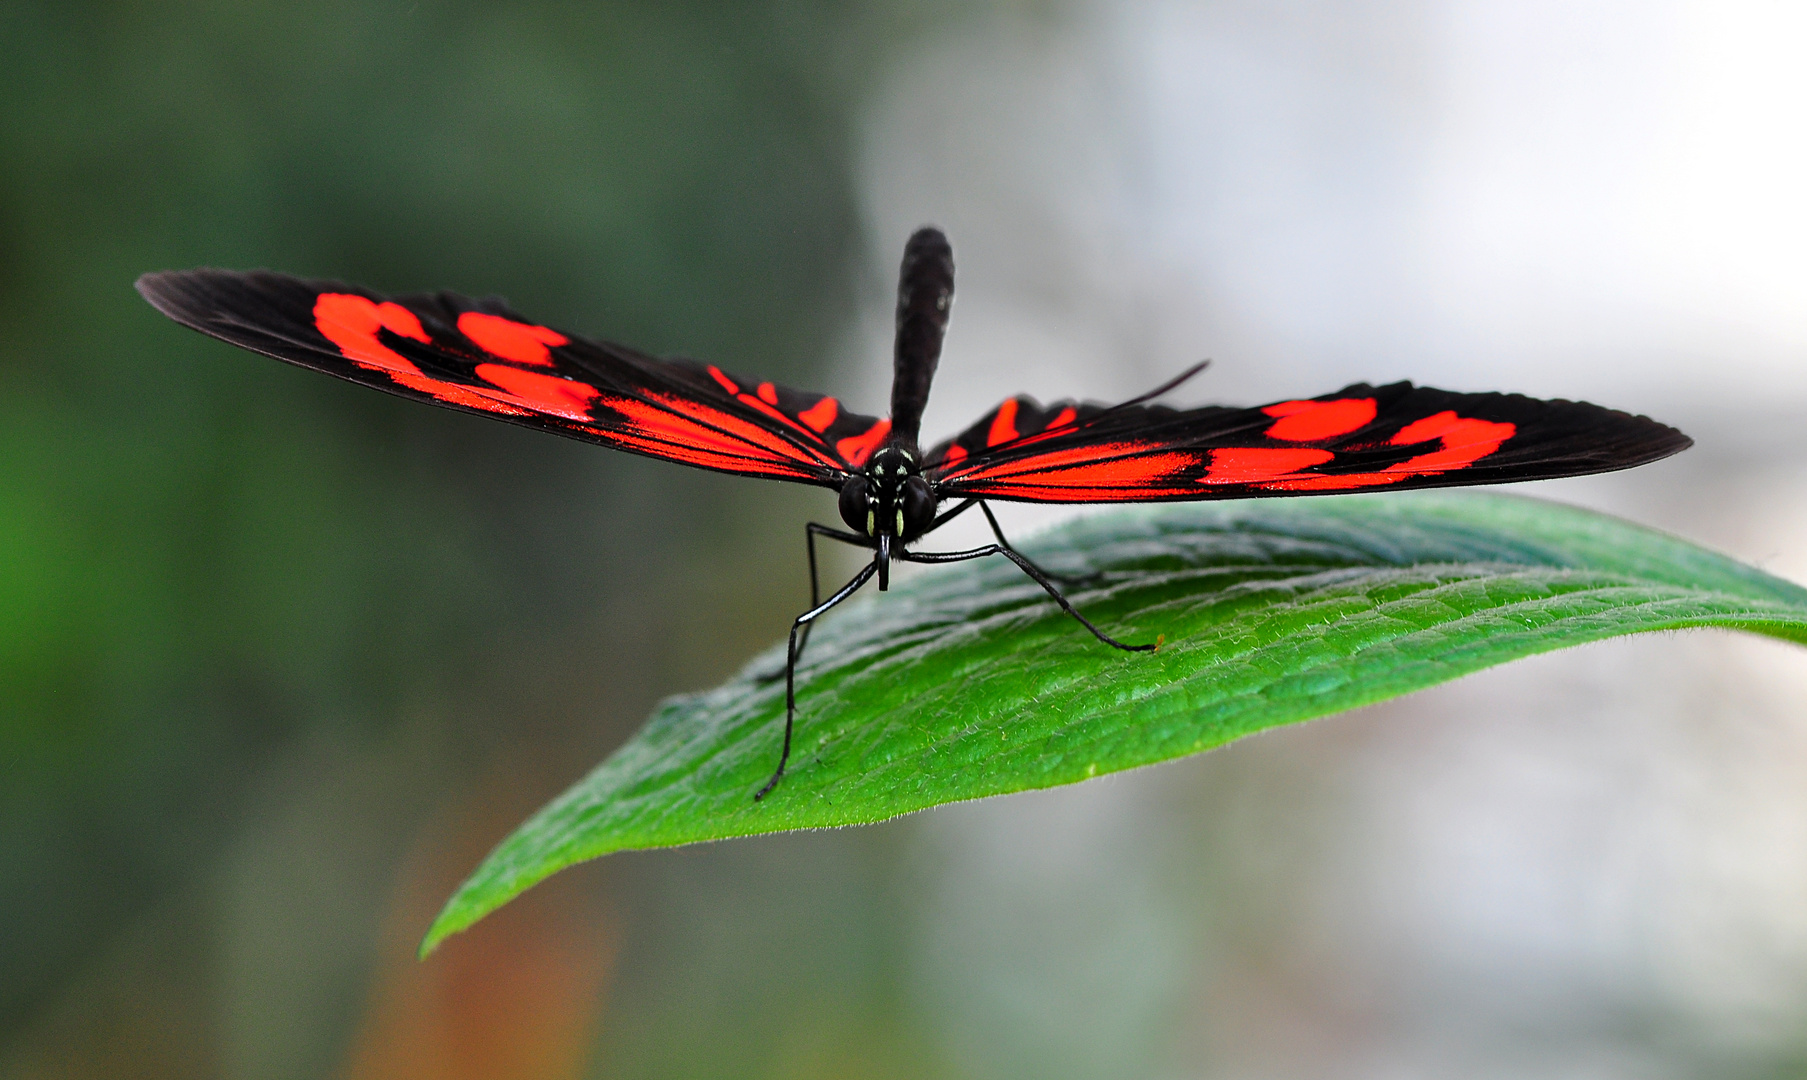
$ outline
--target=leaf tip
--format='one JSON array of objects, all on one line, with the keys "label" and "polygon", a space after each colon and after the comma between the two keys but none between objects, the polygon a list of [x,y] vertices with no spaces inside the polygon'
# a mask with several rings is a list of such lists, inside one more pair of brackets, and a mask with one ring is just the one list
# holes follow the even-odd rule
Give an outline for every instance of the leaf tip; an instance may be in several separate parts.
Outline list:
[{"label": "leaf tip", "polygon": [[436,923],[422,939],[417,950],[417,961],[424,962],[436,951],[439,945],[443,940],[445,935],[438,932],[438,927]]},{"label": "leaf tip", "polygon": [[430,957],[447,938],[468,928],[473,920],[468,917],[461,917],[454,914],[453,905],[449,903],[431,925],[424,936],[417,950],[417,961],[424,961]]}]

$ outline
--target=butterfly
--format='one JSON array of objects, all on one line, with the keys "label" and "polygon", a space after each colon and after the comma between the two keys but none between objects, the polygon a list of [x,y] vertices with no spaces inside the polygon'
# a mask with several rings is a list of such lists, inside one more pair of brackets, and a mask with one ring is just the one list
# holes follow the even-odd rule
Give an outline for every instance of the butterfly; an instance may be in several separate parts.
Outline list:
[{"label": "butterfly", "polygon": [[[205,269],[146,274],[136,288],[156,309],[185,326],[265,355],[399,395],[690,466],[835,489],[845,529],[807,524],[812,603],[791,625],[785,670],[786,720],[777,769],[753,798],[764,799],[785,775],[796,720],[796,667],[815,621],[874,579],[887,590],[891,562],[948,563],[999,555],[1011,560],[1100,642],[1125,651],[1153,651],[1162,642],[1127,644],[1107,635],[1075,609],[1053,577],[1010,545],[987,501],[1062,503],[1181,501],[1306,495],[1527,481],[1632,468],[1691,446],[1680,431],[1646,418],[1583,403],[1498,393],[1456,393],[1400,382],[1247,408],[1212,406],[1182,409],[1151,403],[1204,368],[1198,364],[1149,393],[1115,405],[1010,397],[959,434],[922,451],[918,433],[952,307],[954,268],[951,246],[939,230],[925,226],[906,242],[897,301],[893,384],[888,418],[854,413],[833,397],[795,390],[684,359],[662,359],[536,324],[495,299],[473,300],[448,292],[387,297],[358,287],[276,274]],[[871,561],[824,600],[815,574],[817,537],[871,550]],[[975,505],[984,515],[997,542],[959,551],[921,551],[911,546]]]}]

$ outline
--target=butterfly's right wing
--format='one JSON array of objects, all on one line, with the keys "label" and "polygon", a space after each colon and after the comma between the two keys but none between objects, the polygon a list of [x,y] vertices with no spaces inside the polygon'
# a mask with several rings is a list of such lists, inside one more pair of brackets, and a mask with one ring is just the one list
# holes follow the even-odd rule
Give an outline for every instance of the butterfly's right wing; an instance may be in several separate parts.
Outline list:
[{"label": "butterfly's right wing", "polygon": [[1358,384],[1315,399],[1280,402],[1257,408],[1208,407],[1185,410],[1139,404],[1113,407],[1062,402],[1045,408],[1026,398],[1009,399],[958,437],[932,449],[924,465],[940,497],[1052,502],[1186,501],[1498,483],[1586,474],[1628,468],[1668,456],[1692,444],[1683,433],[1652,420],[1584,403],[1493,393],[1455,393],[1403,383],[1380,387]]}]

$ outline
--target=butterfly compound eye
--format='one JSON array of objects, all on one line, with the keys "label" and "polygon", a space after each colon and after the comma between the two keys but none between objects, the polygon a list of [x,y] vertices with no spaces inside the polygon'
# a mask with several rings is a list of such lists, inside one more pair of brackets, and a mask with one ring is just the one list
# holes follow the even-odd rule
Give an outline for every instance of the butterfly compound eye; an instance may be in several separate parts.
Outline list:
[{"label": "butterfly compound eye", "polygon": [[868,502],[869,488],[867,479],[862,475],[856,474],[848,479],[841,489],[839,496],[839,508],[842,519],[853,531],[869,536],[871,531],[868,527]]},{"label": "butterfly compound eye", "polygon": [[922,477],[912,475],[904,483],[901,509],[904,523],[903,537],[912,538],[920,534],[933,522],[936,506],[936,501],[926,480]]}]

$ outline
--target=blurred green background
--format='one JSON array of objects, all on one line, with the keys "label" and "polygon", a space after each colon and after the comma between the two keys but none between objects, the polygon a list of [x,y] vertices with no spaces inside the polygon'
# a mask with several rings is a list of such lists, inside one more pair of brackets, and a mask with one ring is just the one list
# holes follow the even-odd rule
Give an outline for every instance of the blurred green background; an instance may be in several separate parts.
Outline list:
[{"label": "blurred green background", "polygon": [[[1625,116],[1694,115],[1681,94],[1577,97],[1698,31],[1600,4],[1512,21],[1509,4],[1382,5],[1361,17],[1324,3],[0,3],[0,1076],[301,1077],[1795,1076],[1807,1058],[1807,666],[1784,647],[1703,636],[1601,646],[1167,768],[863,829],[614,857],[563,875],[417,965],[413,946],[450,888],[518,820],[588,770],[666,694],[711,685],[778,637],[806,595],[801,522],[833,515],[832,494],[710,476],[400,401],[261,359],[177,328],[144,305],[130,283],[141,272],[203,264],[497,295],[553,325],[868,401],[883,401],[889,277],[906,230],[932,217],[962,253],[962,307],[928,432],[952,431],[1005,392],[1110,396],[1143,388],[1200,355],[1221,357],[1203,394],[1249,400],[1317,393],[1364,377],[1607,398],[1677,423],[1703,446],[1666,471],[1552,490],[1623,511],[1787,571],[1799,561],[1807,489],[1787,432],[1801,388],[1800,216],[1680,220],[1672,264],[1715,268],[1722,294],[1590,241],[1581,256],[1539,245],[1629,204],[1574,114],[1621,133]],[[1779,207],[1694,165],[1676,203]],[[1457,46],[1504,49],[1502,101],[1444,84],[1489,69]],[[1438,201],[1482,172],[1525,203]],[[1807,42],[1735,20],[1712,42]]]},{"label": "blurred green background", "polygon": [[[331,1075],[348,1061],[373,980],[402,954],[376,948],[405,860],[436,843],[454,848],[387,944],[402,945],[486,843],[626,735],[661,694],[719,679],[766,641],[806,589],[795,551],[812,493],[744,485],[422,409],[223,349],[163,322],[129,288],[143,270],[199,265],[270,266],[390,288],[500,293],[546,320],[811,386],[823,382],[830,338],[849,317],[861,243],[850,176],[851,116],[875,63],[913,33],[903,11],[832,4],[458,4],[6,4],[0,7],[0,372],[0,710],[0,922],[0,1041],[72,1075]],[[599,901],[566,919],[585,938],[574,975],[595,991],[621,920]],[[582,994],[562,1039],[582,1041],[599,1007]],[[782,1031],[752,1029],[738,1056],[768,1058]]]}]

